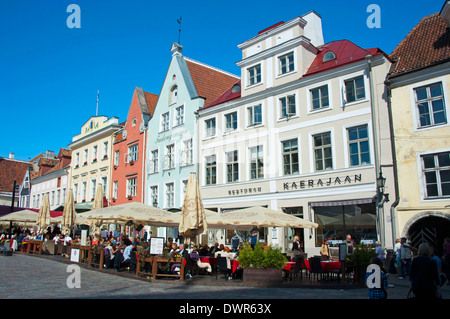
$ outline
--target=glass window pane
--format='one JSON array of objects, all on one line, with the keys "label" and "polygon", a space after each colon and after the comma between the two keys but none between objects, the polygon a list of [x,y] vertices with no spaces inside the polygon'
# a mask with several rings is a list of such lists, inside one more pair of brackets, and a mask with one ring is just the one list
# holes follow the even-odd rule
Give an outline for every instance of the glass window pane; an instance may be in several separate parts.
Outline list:
[{"label": "glass window pane", "polygon": [[431,97],[435,97],[442,96],[442,88],[441,83],[435,83],[437,84],[430,85],[430,89]]},{"label": "glass window pane", "polygon": [[424,167],[427,168],[434,168],[435,166],[434,159],[434,155],[427,155],[429,156],[425,156],[423,157]]},{"label": "glass window pane", "polygon": [[425,86],[424,88],[420,88],[416,89],[416,93],[417,99],[418,101],[427,99],[427,92]]},{"label": "glass window pane", "polygon": [[368,136],[367,126],[363,126],[359,128],[358,127],[359,138],[367,138]]},{"label": "glass window pane", "polygon": [[365,153],[369,152],[369,145],[368,141],[364,141],[360,143],[360,148],[362,153]]},{"label": "glass window pane", "polygon": [[438,158],[439,166],[440,167],[450,166],[450,152],[448,152],[446,153],[438,154]]},{"label": "glass window pane", "polygon": [[356,129],[350,129],[348,130],[349,134],[349,139],[350,141],[355,140],[359,139],[358,138],[358,130]]},{"label": "glass window pane", "polygon": [[426,172],[425,175],[426,183],[429,184],[433,184],[437,183],[437,180],[435,172]]},{"label": "glass window pane", "polygon": [[427,185],[427,196],[430,197],[434,196],[438,196],[438,192],[437,185],[435,184],[429,184],[431,185]]},{"label": "glass window pane", "polygon": [[359,165],[359,157],[356,153],[355,155],[351,155],[350,158],[350,163],[351,161],[350,165],[352,166],[356,166]]}]

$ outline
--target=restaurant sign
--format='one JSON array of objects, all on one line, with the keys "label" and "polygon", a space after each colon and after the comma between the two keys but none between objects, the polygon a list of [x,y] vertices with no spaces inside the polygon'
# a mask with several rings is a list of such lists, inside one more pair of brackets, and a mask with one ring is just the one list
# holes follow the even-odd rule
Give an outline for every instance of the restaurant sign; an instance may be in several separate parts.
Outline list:
[{"label": "restaurant sign", "polygon": [[313,188],[317,188],[335,186],[349,184],[353,184],[362,182],[361,174],[356,174],[352,176],[348,175],[340,177],[339,176],[335,177],[330,177],[327,179],[314,179],[302,180],[291,182],[283,182],[283,191],[295,190]]},{"label": "restaurant sign", "polygon": [[[362,181],[362,174],[356,174],[338,177],[330,177],[326,179],[317,179],[299,180],[291,182],[282,182],[282,191],[291,191],[305,189],[318,188],[352,184],[361,183]],[[252,195],[262,193],[262,187],[240,187],[240,188],[229,190],[227,191],[229,196],[233,196]]]}]

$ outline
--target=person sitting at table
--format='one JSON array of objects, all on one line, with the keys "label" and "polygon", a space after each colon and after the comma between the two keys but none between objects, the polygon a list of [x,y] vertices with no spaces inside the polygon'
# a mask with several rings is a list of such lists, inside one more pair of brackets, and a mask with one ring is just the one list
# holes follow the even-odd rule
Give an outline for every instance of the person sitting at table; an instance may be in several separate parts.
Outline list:
[{"label": "person sitting at table", "polygon": [[209,249],[208,245],[205,244],[199,251],[199,256],[209,256]]},{"label": "person sitting at table", "polygon": [[179,251],[179,250],[176,243],[172,243],[171,246],[171,248],[169,252],[173,257],[177,255]]},{"label": "person sitting at table", "polygon": [[323,243],[322,244],[320,251],[320,255],[322,256],[322,260],[326,260],[330,259],[330,249],[328,243],[328,239],[325,239]]},{"label": "person sitting at table", "polygon": [[131,258],[131,254],[134,253],[133,250],[135,251],[136,245],[136,244],[134,241],[132,244],[127,246],[124,251],[123,256],[124,260],[123,261],[128,267],[130,264]]},{"label": "person sitting at table", "polygon": [[209,251],[209,254],[212,256],[216,255],[215,254],[219,249],[219,244],[217,241],[214,245],[214,246],[211,247]]},{"label": "person sitting at table", "polygon": [[225,257],[227,262],[227,274],[228,280],[231,280],[232,278],[232,274],[231,261],[235,259],[235,255],[234,254],[230,252],[230,248],[227,246],[225,246],[223,251],[220,252],[221,257]]},{"label": "person sitting at table", "polygon": [[183,258],[187,258],[188,252],[185,248],[184,244],[180,244],[179,246],[179,250],[178,252]]}]

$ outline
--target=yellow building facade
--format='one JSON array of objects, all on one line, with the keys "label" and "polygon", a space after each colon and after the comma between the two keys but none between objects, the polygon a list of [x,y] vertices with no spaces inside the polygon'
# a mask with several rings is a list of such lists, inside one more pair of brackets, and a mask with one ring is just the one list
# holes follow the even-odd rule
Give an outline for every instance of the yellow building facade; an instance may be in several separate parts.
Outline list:
[{"label": "yellow building facade", "polygon": [[72,142],[68,145],[72,150],[73,155],[70,170],[70,188],[73,189],[76,206],[84,210],[90,209],[95,196],[97,185],[102,185],[104,196],[109,199],[108,189],[108,184],[111,178],[111,168],[114,154],[112,154],[112,145],[115,137],[115,133],[121,128],[116,117],[108,118],[104,116],[96,116],[90,118],[81,128],[81,133],[73,137]]}]

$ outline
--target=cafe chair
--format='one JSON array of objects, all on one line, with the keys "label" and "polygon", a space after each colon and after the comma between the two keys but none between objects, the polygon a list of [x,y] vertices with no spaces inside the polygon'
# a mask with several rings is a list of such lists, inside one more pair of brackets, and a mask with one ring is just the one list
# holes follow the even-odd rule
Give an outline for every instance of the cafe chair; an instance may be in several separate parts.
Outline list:
[{"label": "cafe chair", "polygon": [[323,278],[323,271],[321,265],[321,258],[319,255],[318,257],[314,256],[316,257],[311,257],[309,258],[310,270],[310,275],[312,274],[314,278],[316,278],[320,276],[320,278]]},{"label": "cafe chair", "polygon": [[198,262],[198,254],[192,253],[191,253],[187,255],[185,267],[185,271],[186,275],[188,275],[192,276],[197,275],[198,271],[197,260]]},{"label": "cafe chair", "polygon": [[134,271],[136,270],[137,262],[137,254],[136,252],[131,252],[130,254],[129,267],[129,271],[130,273],[133,269]]},{"label": "cafe chair", "polygon": [[296,261],[293,267],[291,267],[290,271],[285,271],[286,273],[284,278],[287,280],[294,281],[296,280],[299,273],[300,273],[300,277],[302,280],[303,276],[303,269],[306,269],[306,266],[304,264],[304,259],[302,256],[298,256],[296,259]]},{"label": "cafe chair", "polygon": [[226,257],[221,257],[219,254],[217,257],[217,264],[218,268],[216,274],[216,281],[219,271],[223,271],[224,273],[225,280],[229,279],[228,278],[227,269],[227,261]]}]

